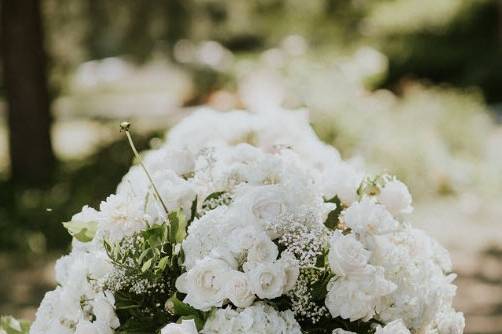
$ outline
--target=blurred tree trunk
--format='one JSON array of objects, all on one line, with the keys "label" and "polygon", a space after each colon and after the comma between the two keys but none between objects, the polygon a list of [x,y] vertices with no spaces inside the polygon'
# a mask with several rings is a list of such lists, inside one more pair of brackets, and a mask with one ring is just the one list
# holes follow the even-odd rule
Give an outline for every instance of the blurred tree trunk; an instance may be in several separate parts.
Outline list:
[{"label": "blurred tree trunk", "polygon": [[38,185],[45,183],[49,180],[55,160],[51,144],[50,133],[51,120],[50,111],[50,102],[47,78],[47,61],[44,46],[43,30],[40,4],[40,0],[1,0],[1,27],[3,70],[8,108],[9,143],[11,163],[11,179],[15,184]]}]

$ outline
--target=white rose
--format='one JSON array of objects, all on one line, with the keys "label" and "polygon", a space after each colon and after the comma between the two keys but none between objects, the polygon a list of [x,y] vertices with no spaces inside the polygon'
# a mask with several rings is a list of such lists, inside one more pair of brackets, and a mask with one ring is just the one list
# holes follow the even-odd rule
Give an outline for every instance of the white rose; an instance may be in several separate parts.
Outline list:
[{"label": "white rose", "polygon": [[252,212],[258,219],[263,220],[272,220],[276,218],[283,212],[284,208],[284,204],[277,198],[273,192],[262,194],[261,193],[262,197],[257,197],[252,207]]},{"label": "white rose", "polygon": [[247,273],[249,282],[254,293],[259,297],[263,299],[267,298],[272,299],[282,295],[286,282],[286,275],[282,266],[277,263],[258,263]]},{"label": "white rose", "polygon": [[364,248],[362,244],[357,240],[356,240],[352,234],[344,235],[339,231],[336,231],[332,237],[328,257],[329,264],[334,273],[341,276],[360,273],[367,266],[370,255],[370,252]]},{"label": "white rose", "polygon": [[365,197],[359,202],[354,203],[342,213],[343,221],[355,232],[362,234],[385,234],[396,230],[399,224],[384,206],[376,203],[374,199],[369,197]]},{"label": "white rose", "polygon": [[161,334],[196,334],[198,333],[194,320],[182,320],[181,324],[172,323],[168,324],[163,328],[161,330]]},{"label": "white rose", "polygon": [[406,327],[403,322],[399,319],[387,324],[385,327],[378,326],[376,330],[375,334],[411,334],[411,333]]},{"label": "white rose", "polygon": [[279,252],[277,247],[275,243],[270,240],[267,235],[263,234],[261,238],[255,240],[248,252],[247,260],[252,263],[271,262],[276,260]]},{"label": "white rose", "polygon": [[246,274],[238,271],[234,271],[229,274],[229,280],[227,284],[226,296],[236,307],[243,308],[247,307],[251,305],[255,299],[255,296],[251,290]]},{"label": "white rose", "polygon": [[176,279],[176,287],[178,291],[187,294],[184,301],[195,308],[206,311],[215,306],[221,307],[225,297],[224,290],[227,274],[231,269],[225,261],[206,257],[196,263],[193,268]]},{"label": "white rose", "polygon": [[265,185],[263,186],[246,186],[239,189],[235,203],[236,207],[249,211],[255,219],[264,223],[273,221],[286,210],[286,201],[285,194],[278,185]]},{"label": "white rose", "polygon": [[283,268],[286,278],[286,280],[284,288],[284,292],[287,292],[293,289],[295,286],[300,272],[298,260],[291,254],[287,252],[283,252],[281,255],[281,259],[277,262],[283,266]]},{"label": "white rose", "polygon": [[409,213],[413,211],[413,207],[411,206],[412,198],[406,185],[398,180],[393,180],[384,185],[377,197],[379,202],[385,206],[393,215],[397,215],[405,213]]}]

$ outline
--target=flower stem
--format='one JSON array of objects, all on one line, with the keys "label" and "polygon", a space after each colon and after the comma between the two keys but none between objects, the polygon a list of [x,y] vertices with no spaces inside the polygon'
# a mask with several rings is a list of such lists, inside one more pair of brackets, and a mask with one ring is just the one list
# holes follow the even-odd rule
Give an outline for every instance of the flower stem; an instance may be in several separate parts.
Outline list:
[{"label": "flower stem", "polygon": [[130,146],[132,150],[135,157],[144,171],[154,191],[155,196],[163,208],[166,214],[170,214],[164,202],[161,197],[159,192],[151,176],[143,162],[142,159],[137,150],[132,139],[132,137],[129,131],[130,126],[130,122],[122,122],[120,125],[121,131],[124,131],[127,137]]}]

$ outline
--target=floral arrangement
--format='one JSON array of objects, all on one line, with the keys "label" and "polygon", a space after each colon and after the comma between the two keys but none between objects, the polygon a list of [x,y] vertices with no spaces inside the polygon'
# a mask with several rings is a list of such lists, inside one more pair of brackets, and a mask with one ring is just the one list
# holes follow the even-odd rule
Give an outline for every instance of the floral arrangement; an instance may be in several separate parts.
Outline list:
[{"label": "floral arrangement", "polygon": [[97,210],[86,206],[65,225],[74,238],[72,252],[58,260],[55,270],[58,287],[45,295],[30,330],[30,334],[110,334],[114,333],[209,334],[251,333],[290,334],[403,333],[460,334],[465,326],[463,316],[451,307],[456,288],[452,283],[455,277],[447,251],[423,232],[412,227],[406,217],[412,210],[412,199],[406,185],[390,175],[367,176],[340,157],[336,149],[321,142],[309,126],[306,112],[281,111],[262,113],[238,111],[221,113],[202,107],[168,132],[165,145],[138,156],[127,124],[122,124],[138,161],[124,177],[115,194],[108,197]]}]

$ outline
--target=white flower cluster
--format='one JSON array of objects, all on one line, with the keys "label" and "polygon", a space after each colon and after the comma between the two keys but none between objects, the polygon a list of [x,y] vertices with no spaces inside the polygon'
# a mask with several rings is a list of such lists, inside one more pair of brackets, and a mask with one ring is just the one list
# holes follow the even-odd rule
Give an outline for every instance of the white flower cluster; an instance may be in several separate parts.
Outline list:
[{"label": "white flower cluster", "polygon": [[[103,282],[117,272],[105,251],[104,242],[121,240],[151,226],[165,224],[167,217],[160,200],[168,211],[179,210],[191,219],[185,236],[177,248],[183,251],[182,272],[174,278],[177,292],[186,306],[207,315],[204,325],[190,320],[166,324],[161,334],[228,333],[310,333],[302,321],[318,321],[320,317],[336,319],[326,333],[347,333],[338,324],[364,323],[370,332],[379,334],[396,333],[459,334],[463,331],[463,316],[452,309],[451,305],[455,290],[448,253],[422,232],[409,226],[404,217],[412,210],[411,197],[405,185],[393,178],[386,177],[369,192],[364,186],[364,174],[347,162],[341,160],[337,151],[319,140],[308,124],[306,113],[280,111],[263,114],[239,111],[223,113],[201,108],[168,132],[166,145],[145,154],[144,163],[158,191],[157,195],[143,170],[137,166],[132,168],[118,187],[117,192],[101,204],[99,211],[86,207],[68,225],[95,227],[95,234],[85,242],[75,240],[72,253],[58,261],[56,268],[59,287],[45,296],[30,334],[113,333],[122,325],[115,313],[114,296]],[[311,270],[317,273],[314,277],[328,278],[324,285],[302,276]],[[335,225],[326,224],[336,211]],[[313,315],[301,305],[308,305],[316,310]],[[288,296],[297,298],[292,307]]]}]

